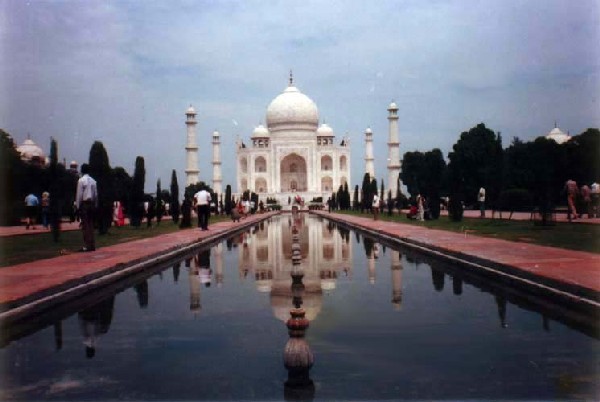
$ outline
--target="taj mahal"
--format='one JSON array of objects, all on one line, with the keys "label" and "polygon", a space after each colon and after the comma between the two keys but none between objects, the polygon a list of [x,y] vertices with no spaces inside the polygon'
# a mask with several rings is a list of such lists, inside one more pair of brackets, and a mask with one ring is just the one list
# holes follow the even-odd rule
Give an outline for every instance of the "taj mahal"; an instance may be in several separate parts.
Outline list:
[{"label": "taj mahal", "polygon": [[[351,175],[350,171],[351,145],[347,136],[337,140],[333,128],[319,121],[319,112],[316,103],[296,87],[291,72],[288,86],[269,103],[266,112],[266,127],[261,124],[255,127],[248,140],[238,139],[235,146],[236,184],[233,189],[238,195],[248,190],[257,193],[260,199],[274,198],[282,205],[287,205],[289,200],[298,196],[307,201],[320,197],[325,200],[341,187],[347,184],[351,191]],[[394,195],[399,184],[400,160],[397,119],[397,106],[392,102],[388,109],[390,126],[388,144],[388,187]],[[195,109],[191,106],[186,112],[187,138],[186,185],[198,182],[198,160],[195,127],[197,123]],[[216,130],[212,136],[213,189],[218,195],[223,192],[221,166],[220,134]],[[365,130],[365,171],[375,178],[371,128]]]}]

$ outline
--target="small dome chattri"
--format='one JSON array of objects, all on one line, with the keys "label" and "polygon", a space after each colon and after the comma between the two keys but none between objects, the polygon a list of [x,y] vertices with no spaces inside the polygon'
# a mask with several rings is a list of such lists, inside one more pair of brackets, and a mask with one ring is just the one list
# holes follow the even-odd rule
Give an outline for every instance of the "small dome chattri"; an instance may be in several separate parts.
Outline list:
[{"label": "small dome chattri", "polygon": [[365,134],[372,134],[372,131],[370,127],[365,130]]},{"label": "small dome chattri", "polygon": [[392,101],[389,106],[388,109],[389,110],[396,110],[397,112],[398,108],[398,107],[394,101]]},{"label": "small dome chattri", "polygon": [[317,135],[320,136],[333,136],[334,134],[333,129],[325,123],[324,123],[318,128],[317,133]]},{"label": "small dome chattri", "polygon": [[261,124],[259,124],[254,130],[252,136],[253,137],[267,137],[269,136],[269,132],[266,127],[265,127]]},{"label": "small dome chattri", "polygon": [[191,104],[187,110],[186,109],[186,114],[189,115],[196,114],[196,112],[192,105]]}]

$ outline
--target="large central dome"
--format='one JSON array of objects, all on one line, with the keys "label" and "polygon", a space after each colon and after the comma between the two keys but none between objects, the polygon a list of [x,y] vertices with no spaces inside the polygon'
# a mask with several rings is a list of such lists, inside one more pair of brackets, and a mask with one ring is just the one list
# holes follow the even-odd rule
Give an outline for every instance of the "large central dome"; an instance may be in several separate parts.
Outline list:
[{"label": "large central dome", "polygon": [[301,130],[316,131],[318,124],[318,110],[316,104],[307,96],[303,94],[295,87],[290,85],[268,105],[266,119],[267,127],[270,132],[274,132],[288,130]]}]

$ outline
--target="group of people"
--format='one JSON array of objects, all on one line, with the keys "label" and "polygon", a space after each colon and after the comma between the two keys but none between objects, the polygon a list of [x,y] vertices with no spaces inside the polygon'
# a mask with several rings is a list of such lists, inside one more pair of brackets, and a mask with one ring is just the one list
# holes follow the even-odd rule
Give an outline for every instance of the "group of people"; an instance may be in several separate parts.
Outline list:
[{"label": "group of people", "polygon": [[31,226],[31,229],[35,229],[35,224],[38,214],[38,209],[41,205],[41,212],[42,224],[45,229],[49,229],[50,221],[50,193],[46,191],[42,193],[42,197],[41,202],[35,194],[31,193],[26,196],[24,201],[26,210],[26,227],[27,231]]},{"label": "group of people", "polygon": [[[565,183],[564,190],[567,196],[568,212],[568,217],[569,221],[576,219],[581,218],[583,214],[587,214],[588,218],[600,217],[600,186],[596,181],[589,186],[585,184],[580,187],[578,186],[576,180],[570,179]],[[577,208],[578,204],[582,208],[579,214]]]},{"label": "group of people", "polygon": [[429,219],[429,213],[428,202],[425,196],[419,193],[416,197],[415,203],[410,205],[407,215],[408,219],[415,219],[420,221],[424,221],[425,219]]}]

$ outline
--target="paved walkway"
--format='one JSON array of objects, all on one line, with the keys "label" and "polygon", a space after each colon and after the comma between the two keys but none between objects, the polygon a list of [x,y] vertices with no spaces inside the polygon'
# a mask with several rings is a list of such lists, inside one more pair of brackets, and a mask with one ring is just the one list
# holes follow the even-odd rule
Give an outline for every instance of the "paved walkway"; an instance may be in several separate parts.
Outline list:
[{"label": "paved walkway", "polygon": [[0,269],[0,320],[12,320],[28,314],[33,310],[42,308],[43,304],[48,302],[55,303],[68,299],[78,292],[88,291],[95,286],[101,286],[108,280],[114,281],[116,277],[138,271],[147,266],[165,261],[186,250],[195,247],[201,242],[208,242],[229,233],[250,227],[256,223],[277,213],[254,214],[236,223],[228,221],[211,224],[208,231],[202,231],[196,228],[183,230],[163,235],[100,248],[93,252],[82,253],[78,252],[53,258],[6,267]]},{"label": "paved walkway", "polygon": [[576,295],[590,298],[600,309],[600,254],[549,247],[526,243],[519,243],[504,240],[433,229],[411,225],[343,214],[329,213],[322,211],[315,211],[319,215],[365,229],[379,235],[387,236],[391,239],[401,239],[403,242],[488,267],[503,269],[503,273],[518,276],[527,280],[550,286],[565,292],[572,292]]},{"label": "paved walkway", "polygon": [[[571,221],[571,223],[582,224],[600,224],[600,218],[588,218],[586,213],[583,218],[579,218]],[[531,213],[527,212],[514,212],[510,220],[531,220]],[[462,213],[464,217],[473,218],[480,218],[480,210],[466,210]],[[556,213],[555,218],[556,222],[568,222],[568,218],[566,213]],[[503,219],[509,219],[510,213],[505,211],[501,213]],[[485,213],[486,218],[492,218],[492,210],[486,210]],[[440,211],[442,216],[448,216],[448,211],[446,210]],[[496,211],[494,218],[499,219],[499,215]],[[406,209],[405,213],[408,212]]]}]

